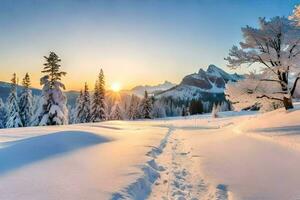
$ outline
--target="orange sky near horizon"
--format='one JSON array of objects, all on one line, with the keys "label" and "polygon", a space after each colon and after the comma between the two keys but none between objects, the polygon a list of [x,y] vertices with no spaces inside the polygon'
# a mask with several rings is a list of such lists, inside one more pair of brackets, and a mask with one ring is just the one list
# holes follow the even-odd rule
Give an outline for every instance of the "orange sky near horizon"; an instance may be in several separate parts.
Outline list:
[{"label": "orange sky near horizon", "polygon": [[[183,77],[189,74],[197,72],[201,67],[194,67],[193,71],[188,70],[191,68],[178,67],[174,67],[177,71],[177,73],[172,73],[172,76],[170,76],[169,67],[161,67],[160,73],[151,73],[151,67],[140,68],[136,65],[131,65],[131,67],[128,65],[122,68],[110,66],[109,67],[103,66],[102,68],[104,72],[106,84],[106,89],[111,89],[111,86],[115,83],[119,83],[122,90],[129,90],[136,86],[141,85],[155,85],[163,83],[165,81],[169,81],[176,84],[180,83]],[[93,90],[94,86],[96,80],[101,67],[85,67],[83,66],[71,67],[75,70],[70,70],[71,68],[66,64],[62,62],[62,70],[67,72],[66,76],[62,78],[62,82],[66,85],[66,91],[73,90],[79,91],[84,87],[84,83],[87,82],[90,90]],[[43,75],[41,72],[43,66],[41,61],[38,68],[38,63],[35,68],[31,67],[29,71],[27,68],[12,67],[5,69],[6,73],[0,73],[0,81],[10,82],[13,73],[16,73],[20,84],[22,83],[22,79],[27,71],[29,74],[31,79],[32,87],[37,88],[41,88],[40,79]],[[232,73],[235,71],[224,69],[228,72]],[[34,73],[32,69],[36,69]],[[205,65],[204,69],[207,69]]]}]

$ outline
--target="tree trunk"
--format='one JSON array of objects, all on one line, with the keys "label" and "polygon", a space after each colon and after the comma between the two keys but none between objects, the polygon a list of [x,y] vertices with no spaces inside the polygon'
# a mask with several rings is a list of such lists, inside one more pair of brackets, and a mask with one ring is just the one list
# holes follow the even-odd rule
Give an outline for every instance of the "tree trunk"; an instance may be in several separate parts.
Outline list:
[{"label": "tree trunk", "polygon": [[293,109],[294,107],[292,102],[292,98],[283,97],[285,98],[283,98],[283,103],[286,110]]},{"label": "tree trunk", "polygon": [[[288,94],[288,72],[279,72],[278,70],[278,76],[279,80],[280,80],[284,83],[281,83],[282,91],[287,93],[285,94]],[[288,99],[285,95],[283,98],[283,103],[286,110],[292,109],[294,108],[292,100],[292,94]]]}]

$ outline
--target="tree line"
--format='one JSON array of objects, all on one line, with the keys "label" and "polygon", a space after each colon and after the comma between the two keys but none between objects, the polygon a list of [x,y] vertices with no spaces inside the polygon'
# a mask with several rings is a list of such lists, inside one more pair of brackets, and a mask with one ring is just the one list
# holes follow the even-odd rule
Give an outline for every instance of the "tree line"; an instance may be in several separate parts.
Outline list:
[{"label": "tree line", "polygon": [[[10,92],[5,104],[0,97],[0,128],[8,128],[34,126],[61,125],[72,123],[79,123],[98,122],[108,120],[120,120],[124,119],[124,114],[118,102],[113,106],[112,110],[108,115],[106,102],[105,79],[103,70],[101,69],[95,84],[95,87],[91,96],[89,90],[87,83],[85,83],[84,88],[80,93],[76,101],[75,109],[69,109],[67,105],[67,98],[64,93],[65,86],[62,82],[62,79],[67,73],[61,70],[61,60],[57,54],[53,52],[50,52],[49,56],[44,56],[45,62],[42,71],[43,76],[40,79],[40,83],[42,87],[42,93],[38,98],[34,98],[30,89],[31,83],[30,77],[28,73],[26,73],[22,81],[22,88],[20,94],[18,94],[17,87],[18,86],[16,73],[14,73],[11,82]],[[152,119],[153,99],[149,97],[147,91],[145,92],[144,98],[140,100],[137,96],[132,95],[128,111],[128,119]]]},{"label": "tree line", "polygon": [[11,86],[9,95],[5,104],[0,97],[0,128],[26,127],[31,126],[38,126],[61,125],[77,123],[82,123],[99,122],[107,120],[130,120],[160,118],[170,116],[184,116],[209,112],[212,110],[213,104],[219,104],[222,110],[228,110],[228,103],[224,102],[208,103],[210,102],[202,102],[201,99],[196,99],[184,101],[169,99],[156,99],[145,91],[144,96],[141,98],[133,94],[117,100],[109,98],[105,89],[105,78],[103,70],[101,68],[95,84],[94,89],[91,93],[87,82],[79,93],[74,107],[67,106],[67,98],[63,91],[66,88],[61,79],[68,74],[61,70],[61,60],[56,53],[50,52],[49,56],[44,56],[45,62],[42,71],[43,76],[39,79],[42,87],[42,92],[40,96],[32,96],[30,75],[27,72],[22,80],[22,87],[20,92],[17,90],[18,86],[16,73],[14,73],[11,80]]}]

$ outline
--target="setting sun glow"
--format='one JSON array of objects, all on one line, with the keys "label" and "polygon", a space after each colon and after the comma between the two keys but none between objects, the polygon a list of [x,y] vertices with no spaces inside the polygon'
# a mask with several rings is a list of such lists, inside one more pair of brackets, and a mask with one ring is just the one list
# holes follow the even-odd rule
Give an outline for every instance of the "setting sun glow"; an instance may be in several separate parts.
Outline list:
[{"label": "setting sun glow", "polygon": [[115,92],[119,92],[121,90],[121,86],[120,83],[116,82],[115,82],[111,85],[111,89]]}]

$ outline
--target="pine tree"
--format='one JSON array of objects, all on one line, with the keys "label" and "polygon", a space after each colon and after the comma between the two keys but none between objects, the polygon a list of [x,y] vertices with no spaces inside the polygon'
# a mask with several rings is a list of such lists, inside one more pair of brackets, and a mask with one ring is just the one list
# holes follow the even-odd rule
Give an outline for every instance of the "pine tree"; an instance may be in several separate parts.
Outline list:
[{"label": "pine tree", "polygon": [[152,100],[153,99],[149,98],[148,93],[149,92],[145,91],[143,101],[142,99],[141,106],[141,112],[142,116],[141,117],[145,119],[151,119],[151,114],[153,106],[152,104]]},{"label": "pine tree", "polygon": [[68,110],[68,122],[69,124],[73,124],[77,123],[76,119],[77,121],[76,114],[76,108],[75,108],[70,105],[67,106]]},{"label": "pine tree", "polygon": [[50,52],[49,57],[44,56],[46,62],[42,71],[46,75],[41,78],[41,85],[43,85],[42,94],[41,104],[38,110],[38,115],[35,120],[34,124],[43,126],[46,125],[59,125],[68,124],[68,110],[66,105],[67,99],[63,93],[62,89],[66,89],[64,85],[61,81],[61,78],[67,73],[60,70],[61,66],[60,64],[61,60],[54,52]]},{"label": "pine tree", "polygon": [[89,91],[87,83],[86,82],[84,88],[83,92],[81,91],[79,98],[78,96],[76,111],[77,115],[76,113],[77,122],[80,123],[85,123],[90,122],[91,114],[91,104]]},{"label": "pine tree", "polygon": [[94,122],[98,122],[106,120],[106,113],[105,94],[105,87],[104,74],[102,69],[101,69],[99,74],[98,79],[96,82],[95,87],[92,104],[91,113],[91,121]]},{"label": "pine tree", "polygon": [[27,72],[24,78],[23,79],[23,83],[22,81],[23,88],[22,92],[20,96],[19,102],[20,114],[22,121],[24,127],[31,125],[30,124],[33,113],[32,98],[32,93],[29,87],[30,87],[30,78],[28,73]]},{"label": "pine tree", "polygon": [[42,101],[42,97],[39,95],[33,95],[32,102],[33,117],[32,118],[31,125],[35,125],[33,123],[35,119],[36,115],[37,114],[39,109],[40,109],[40,105]]},{"label": "pine tree", "polygon": [[133,120],[138,119],[140,115],[139,108],[139,104],[140,100],[137,96],[133,95],[132,95],[130,100],[130,104],[127,112],[128,119]]},{"label": "pine tree", "polygon": [[122,111],[120,108],[118,103],[116,104],[115,105],[112,110],[111,119],[114,120],[123,120],[123,116]]},{"label": "pine tree", "polygon": [[191,115],[200,114],[204,113],[203,112],[203,105],[200,100],[197,100],[193,99],[190,103],[189,110]]},{"label": "pine tree", "polygon": [[151,113],[151,117],[154,118],[161,118],[166,117],[166,113],[165,106],[159,101],[155,101],[154,105],[153,103],[153,108]]},{"label": "pine tree", "polygon": [[14,72],[13,77],[11,80],[12,82],[11,86],[11,90],[7,101],[8,107],[7,119],[6,124],[6,128],[22,127],[23,125],[20,114],[20,111],[18,103],[17,94],[17,80],[16,75]]},{"label": "pine tree", "polygon": [[182,108],[181,116],[188,116],[188,112],[186,107],[184,105]]},{"label": "pine tree", "polygon": [[75,112],[76,118],[75,116],[76,120],[75,118],[76,123],[81,123],[81,116],[83,104],[83,92],[81,89],[78,98],[77,96],[76,103],[76,108],[75,106],[76,114]]},{"label": "pine tree", "polygon": [[4,103],[2,99],[0,97],[0,128],[5,128],[6,126],[6,119],[7,111]]}]

